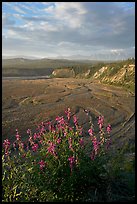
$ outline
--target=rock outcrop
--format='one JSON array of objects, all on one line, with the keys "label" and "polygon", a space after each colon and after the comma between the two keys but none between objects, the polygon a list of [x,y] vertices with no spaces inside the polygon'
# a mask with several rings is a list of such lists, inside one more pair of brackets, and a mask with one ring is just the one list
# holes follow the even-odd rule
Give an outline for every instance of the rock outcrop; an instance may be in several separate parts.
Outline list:
[{"label": "rock outcrop", "polygon": [[65,68],[61,69],[57,69],[52,72],[52,76],[58,78],[66,78],[75,77],[75,73],[73,69]]},{"label": "rock outcrop", "polygon": [[132,86],[132,89],[135,85],[135,66],[134,64],[130,64],[128,65],[124,65],[120,67],[111,67],[109,66],[103,67],[96,72],[95,73],[92,77],[92,79],[97,79],[104,83],[115,84],[120,84],[127,87],[128,88]]}]

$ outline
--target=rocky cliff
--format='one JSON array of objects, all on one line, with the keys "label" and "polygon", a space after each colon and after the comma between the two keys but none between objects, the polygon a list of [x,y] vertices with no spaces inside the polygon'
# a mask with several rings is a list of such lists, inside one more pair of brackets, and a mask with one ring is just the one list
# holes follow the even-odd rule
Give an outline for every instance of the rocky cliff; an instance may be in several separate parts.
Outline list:
[{"label": "rocky cliff", "polygon": [[131,89],[132,90],[134,90],[135,86],[135,64],[126,64],[122,66],[105,66],[100,69],[96,72],[95,73],[92,77],[93,79],[97,79],[104,83],[114,84],[117,85],[121,85]]},{"label": "rocky cliff", "polygon": [[94,81],[95,80],[97,80],[101,82],[101,83],[105,83],[114,85],[123,86],[133,91],[135,90],[135,64],[134,60],[128,60],[126,61],[110,63],[103,64],[102,66],[98,64],[95,65],[87,68],[87,67],[76,69],[75,67],[71,68],[64,68],[56,69],[52,72],[52,76],[58,78],[68,78],[72,77],[79,78],[89,78]]},{"label": "rocky cliff", "polygon": [[75,77],[75,73],[73,69],[65,68],[61,69],[56,69],[52,72],[52,76],[58,78],[64,78]]}]

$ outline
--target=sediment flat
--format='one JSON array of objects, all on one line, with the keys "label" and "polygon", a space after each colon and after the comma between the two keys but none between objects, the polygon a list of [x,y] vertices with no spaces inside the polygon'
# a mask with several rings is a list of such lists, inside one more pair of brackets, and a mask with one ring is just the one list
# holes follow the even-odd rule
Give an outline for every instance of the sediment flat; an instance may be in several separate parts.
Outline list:
[{"label": "sediment flat", "polygon": [[95,125],[95,132],[97,127],[97,117],[102,114],[105,118],[105,124],[106,126],[109,122],[112,126],[112,138],[116,143],[118,138],[118,145],[121,146],[125,141],[130,143],[134,143],[135,137],[135,95],[132,93],[122,88],[91,81],[90,79],[59,78],[54,78],[50,79],[20,80],[2,80],[2,140],[8,138],[14,142],[16,129],[17,128],[24,139],[28,136],[26,132],[28,128],[33,130],[34,132],[39,122],[55,119],[56,116],[60,115],[64,115],[64,110],[70,107],[72,113],[76,113],[80,125],[84,126],[84,135],[86,135],[89,127],[89,116],[85,115],[84,109],[88,109],[90,117]]}]

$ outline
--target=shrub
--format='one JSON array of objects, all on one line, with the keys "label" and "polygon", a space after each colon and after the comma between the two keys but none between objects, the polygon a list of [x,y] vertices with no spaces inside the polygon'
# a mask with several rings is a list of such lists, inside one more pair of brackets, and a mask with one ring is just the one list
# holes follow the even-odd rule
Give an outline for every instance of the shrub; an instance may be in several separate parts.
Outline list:
[{"label": "shrub", "polygon": [[[15,201],[25,202],[29,201],[33,202],[40,201],[38,202],[47,201],[94,201],[96,200],[107,201],[107,188],[109,177],[108,179],[107,166],[107,157],[108,149],[111,143],[110,138],[111,127],[110,123],[105,129],[104,124],[104,116],[99,116],[98,120],[99,134],[95,135],[92,126],[87,133],[87,137],[83,137],[82,128],[78,123],[78,118],[70,113],[70,107],[65,112],[67,117],[59,116],[58,115],[54,121],[42,122],[37,128],[35,133],[32,133],[31,130],[27,130],[28,140],[24,144],[17,129],[16,132],[16,140],[12,145],[9,140],[4,140],[3,147],[3,153],[2,160],[3,164],[2,181],[2,185],[3,201],[8,202],[17,202]],[[69,125],[73,123],[73,125]]]}]

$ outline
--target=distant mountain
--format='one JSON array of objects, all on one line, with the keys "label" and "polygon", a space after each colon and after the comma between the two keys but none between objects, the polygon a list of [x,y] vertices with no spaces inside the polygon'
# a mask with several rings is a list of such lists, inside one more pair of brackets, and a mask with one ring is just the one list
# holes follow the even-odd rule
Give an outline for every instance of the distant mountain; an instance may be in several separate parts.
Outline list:
[{"label": "distant mountain", "polygon": [[60,55],[62,56],[57,56],[56,59],[60,59],[73,60],[89,60],[90,58],[90,56],[77,55],[65,56]]},{"label": "distant mountain", "polygon": [[17,68],[15,69],[31,68],[35,69],[36,68],[58,68],[68,66],[66,67],[72,66],[86,64],[91,64],[99,62],[95,60],[78,60],[74,60],[63,59],[50,59],[46,58],[38,59],[31,59],[20,57],[22,58],[14,58],[2,59],[2,68]]},{"label": "distant mountain", "polygon": [[19,58],[28,59],[32,59],[30,60],[37,59],[41,59],[42,57],[29,56],[19,55],[21,56],[17,55],[19,56],[2,56],[2,59],[21,59]]},{"label": "distant mountain", "polygon": [[129,58],[135,57],[134,54],[129,55],[128,53],[124,53],[121,51],[117,51],[113,50],[115,51],[110,52],[106,54],[107,53],[98,53],[92,54],[88,56],[80,55],[81,54],[76,55],[66,56],[59,56],[55,58],[57,59],[61,59],[76,60],[85,60],[100,61],[112,61],[125,60]]},{"label": "distant mountain", "polygon": [[2,59],[2,76],[33,76],[40,75],[38,76],[48,75],[52,73],[53,69],[69,67],[76,67],[91,66],[91,65],[96,62],[88,61],[81,61],[61,59],[49,59],[45,58],[39,59],[34,59],[16,58],[13,58],[9,59]]},{"label": "distant mountain", "polygon": [[55,57],[48,57],[44,56],[46,57],[40,56],[42,57],[36,56],[28,56],[24,55],[8,56],[2,56],[2,59],[6,59],[21,58],[34,60],[36,59],[40,60],[41,59],[60,60],[68,60],[81,61],[85,60],[98,61],[112,61],[125,60],[129,58],[135,57],[135,54],[133,53],[130,54],[125,52],[122,50],[113,50],[107,53],[95,53],[88,55],[74,54],[76,55],[59,55]]}]

